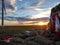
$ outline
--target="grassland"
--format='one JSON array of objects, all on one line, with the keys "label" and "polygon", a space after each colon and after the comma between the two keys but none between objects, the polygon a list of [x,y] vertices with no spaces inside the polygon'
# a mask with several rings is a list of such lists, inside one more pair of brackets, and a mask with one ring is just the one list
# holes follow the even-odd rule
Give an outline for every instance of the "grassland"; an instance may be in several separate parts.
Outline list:
[{"label": "grassland", "polygon": [[38,25],[31,25],[29,26],[4,26],[4,27],[3,29],[1,25],[0,28],[0,30],[31,30],[36,28],[40,29],[43,28],[41,29],[45,29],[49,26],[47,25],[40,26]]},{"label": "grassland", "polygon": [[17,32],[17,33],[25,30],[31,30],[36,29],[40,30],[41,29],[45,30],[47,27],[48,26],[5,26],[3,29],[0,25],[0,34],[4,33],[8,33],[11,34]]},{"label": "grassland", "polygon": [[31,26],[5,26],[3,29],[0,25],[0,34],[5,33],[7,33],[12,34],[16,32],[20,32],[26,30],[30,30],[34,28]]}]

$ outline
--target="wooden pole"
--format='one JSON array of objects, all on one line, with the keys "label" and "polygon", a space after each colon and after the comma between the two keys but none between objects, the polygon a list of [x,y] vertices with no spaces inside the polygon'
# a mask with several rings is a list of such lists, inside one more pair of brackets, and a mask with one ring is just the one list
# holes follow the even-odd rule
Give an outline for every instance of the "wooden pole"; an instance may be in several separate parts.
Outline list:
[{"label": "wooden pole", "polygon": [[2,0],[2,28],[4,28],[4,0]]}]

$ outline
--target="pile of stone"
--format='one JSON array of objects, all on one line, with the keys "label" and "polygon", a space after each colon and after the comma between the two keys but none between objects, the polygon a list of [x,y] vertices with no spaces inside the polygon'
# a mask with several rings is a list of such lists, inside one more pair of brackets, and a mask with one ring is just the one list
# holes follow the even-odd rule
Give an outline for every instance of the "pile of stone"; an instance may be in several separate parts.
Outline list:
[{"label": "pile of stone", "polygon": [[14,39],[13,37],[10,41],[10,44],[15,45],[53,45],[53,41],[52,41],[47,38],[43,36],[41,36],[42,34],[40,36],[39,31],[28,30],[26,31],[25,31],[21,33],[14,34]]},{"label": "pile of stone", "polygon": [[[47,31],[39,30],[27,30],[19,33],[15,33],[13,38],[9,40],[11,41],[8,43],[3,42],[0,44],[5,45],[55,45],[54,41],[51,40],[47,37],[48,35],[47,36],[48,32]],[[56,45],[59,45],[60,43],[60,42],[56,42]]]}]

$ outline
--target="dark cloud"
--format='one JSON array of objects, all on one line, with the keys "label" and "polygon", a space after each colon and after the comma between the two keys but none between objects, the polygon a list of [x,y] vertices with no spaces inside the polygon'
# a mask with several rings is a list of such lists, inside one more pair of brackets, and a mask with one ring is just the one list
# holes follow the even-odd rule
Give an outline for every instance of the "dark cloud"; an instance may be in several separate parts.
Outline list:
[{"label": "dark cloud", "polygon": [[[8,13],[15,12],[17,9],[18,8],[14,5],[16,1],[14,0],[4,0],[6,12]],[[0,1],[0,11],[1,13],[2,1],[1,0]]]}]

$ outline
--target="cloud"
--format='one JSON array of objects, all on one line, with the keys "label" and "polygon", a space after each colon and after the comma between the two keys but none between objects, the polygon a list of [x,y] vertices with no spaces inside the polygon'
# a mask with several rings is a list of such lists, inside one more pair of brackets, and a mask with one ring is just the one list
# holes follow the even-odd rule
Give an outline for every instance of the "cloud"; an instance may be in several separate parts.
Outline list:
[{"label": "cloud", "polygon": [[19,0],[20,2],[24,0]]},{"label": "cloud", "polygon": [[[40,18],[32,19],[21,17],[17,17],[7,16],[3,19],[5,19],[5,25],[11,25],[9,24],[14,25],[12,24],[21,25],[34,25],[40,22],[48,22],[49,20],[49,18],[47,17]],[[1,21],[1,16],[0,19]]]},{"label": "cloud", "polygon": [[40,5],[46,0],[38,0],[38,1],[35,5],[35,7],[39,7],[39,5]]},{"label": "cloud", "polygon": [[35,9],[39,12],[37,14],[28,16],[28,18],[34,19],[39,18],[46,17],[50,17],[51,8],[47,8],[49,9]]},{"label": "cloud", "polygon": [[[4,1],[5,5],[6,13],[9,13],[14,12],[18,9],[17,8],[15,5],[16,0],[4,0],[5,2]],[[1,9],[2,3],[1,5],[2,1],[0,0],[0,9]],[[0,11],[1,11],[1,10],[0,10]]]},{"label": "cloud", "polygon": [[24,10],[32,10],[39,9],[41,4],[46,0],[36,0],[36,2],[32,4],[28,7],[26,5],[28,4],[25,4],[25,6],[21,8]]}]

